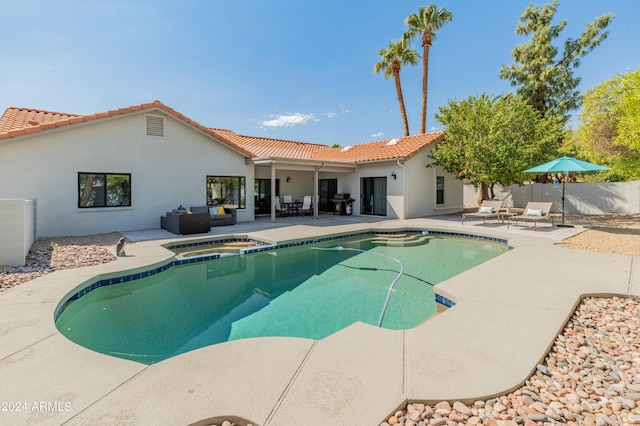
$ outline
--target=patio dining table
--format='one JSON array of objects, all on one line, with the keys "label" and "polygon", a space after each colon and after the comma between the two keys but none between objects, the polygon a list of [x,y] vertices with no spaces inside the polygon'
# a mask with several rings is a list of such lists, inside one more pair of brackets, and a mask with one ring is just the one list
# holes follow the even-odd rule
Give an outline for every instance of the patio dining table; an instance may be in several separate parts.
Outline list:
[{"label": "patio dining table", "polygon": [[283,203],[283,206],[286,211],[288,216],[300,215],[301,213],[302,202],[298,201],[293,201],[295,202],[287,203]]}]

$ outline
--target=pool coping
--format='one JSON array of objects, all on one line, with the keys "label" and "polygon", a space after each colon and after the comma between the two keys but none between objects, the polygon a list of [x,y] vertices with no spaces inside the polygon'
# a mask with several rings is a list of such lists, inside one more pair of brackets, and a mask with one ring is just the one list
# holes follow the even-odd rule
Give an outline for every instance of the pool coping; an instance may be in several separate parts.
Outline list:
[{"label": "pool coping", "polygon": [[358,323],[320,341],[290,338],[260,338],[226,343],[197,350],[148,366],[91,352],[67,340],[54,328],[53,315],[63,296],[79,288],[92,277],[111,278],[124,269],[138,271],[167,262],[173,256],[156,241],[142,242],[127,246],[127,256],[105,265],[55,272],[0,294],[0,401],[26,402],[24,412],[0,412],[0,424],[77,424],[98,423],[149,424],[188,424],[216,416],[235,416],[252,421],[257,426],[307,424],[325,425],[357,416],[361,424],[378,424],[397,407],[408,401],[459,400],[465,402],[492,397],[519,387],[541,360],[583,296],[592,295],[640,295],[640,275],[633,270],[634,257],[593,253],[555,247],[558,236],[538,230],[506,230],[428,219],[356,224],[314,229],[298,226],[247,233],[261,240],[305,239],[310,235],[342,234],[347,230],[375,230],[417,228],[461,231],[508,240],[515,249],[438,285],[436,291],[458,305],[411,330],[393,331]]}]

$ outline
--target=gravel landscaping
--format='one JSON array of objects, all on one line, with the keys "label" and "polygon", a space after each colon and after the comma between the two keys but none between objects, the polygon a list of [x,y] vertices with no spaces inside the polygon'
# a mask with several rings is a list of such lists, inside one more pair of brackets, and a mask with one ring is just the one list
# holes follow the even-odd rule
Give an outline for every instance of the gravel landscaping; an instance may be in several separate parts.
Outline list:
[{"label": "gravel landscaping", "polygon": [[479,400],[470,405],[457,401],[452,403],[445,401],[434,404],[412,403],[388,417],[379,426],[456,426],[460,425],[527,426],[562,424],[572,426],[584,425],[588,426],[625,425],[640,424],[640,303],[635,299],[614,297],[610,298],[585,298],[578,307],[564,330],[556,339],[543,364],[538,365],[535,372],[522,387],[506,395],[488,400]]},{"label": "gravel landscaping", "polygon": [[75,268],[105,263],[115,260],[115,243],[123,236],[119,233],[111,233],[97,235],[78,237],[40,238],[32,246],[27,257],[25,267],[13,267],[0,265],[0,292],[34,279],[38,277],[58,270]]}]

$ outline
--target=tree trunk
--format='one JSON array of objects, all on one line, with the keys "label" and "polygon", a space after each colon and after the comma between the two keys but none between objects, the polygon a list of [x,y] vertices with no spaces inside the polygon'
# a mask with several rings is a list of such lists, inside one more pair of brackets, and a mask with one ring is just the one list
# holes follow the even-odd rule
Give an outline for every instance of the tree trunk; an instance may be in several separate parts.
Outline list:
[{"label": "tree trunk", "polygon": [[481,182],[478,188],[478,197],[477,202],[478,200],[478,205],[481,205],[484,200],[488,200],[489,199],[488,190],[488,186]]},{"label": "tree trunk", "polygon": [[425,134],[426,132],[427,100],[428,96],[428,69],[429,53],[431,42],[431,37],[429,33],[425,32],[423,36],[423,52],[422,75],[422,112],[420,128],[420,133]]},{"label": "tree trunk", "polygon": [[403,120],[404,136],[409,136],[409,129],[406,111],[400,82],[400,74],[399,70],[393,69],[394,75],[400,109],[402,120]]}]

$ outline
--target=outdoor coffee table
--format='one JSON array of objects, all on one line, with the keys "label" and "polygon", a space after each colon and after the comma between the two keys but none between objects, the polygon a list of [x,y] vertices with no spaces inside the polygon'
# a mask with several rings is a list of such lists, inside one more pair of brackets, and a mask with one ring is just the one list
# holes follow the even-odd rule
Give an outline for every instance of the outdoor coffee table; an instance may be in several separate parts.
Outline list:
[{"label": "outdoor coffee table", "polygon": [[500,220],[501,224],[504,224],[504,221],[509,219],[509,218],[517,215],[517,213],[509,212],[500,212],[498,215],[498,219]]}]

